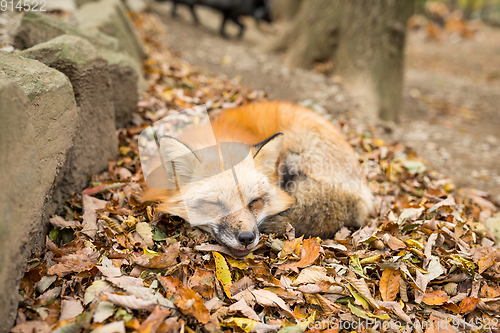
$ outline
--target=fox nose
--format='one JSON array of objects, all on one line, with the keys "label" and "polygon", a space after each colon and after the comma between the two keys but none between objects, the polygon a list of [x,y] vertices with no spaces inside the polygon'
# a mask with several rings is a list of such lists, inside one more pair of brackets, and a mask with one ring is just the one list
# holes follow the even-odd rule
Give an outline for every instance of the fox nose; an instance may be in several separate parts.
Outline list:
[{"label": "fox nose", "polygon": [[243,245],[247,246],[252,243],[255,239],[255,234],[251,232],[243,232],[238,235],[238,241]]}]

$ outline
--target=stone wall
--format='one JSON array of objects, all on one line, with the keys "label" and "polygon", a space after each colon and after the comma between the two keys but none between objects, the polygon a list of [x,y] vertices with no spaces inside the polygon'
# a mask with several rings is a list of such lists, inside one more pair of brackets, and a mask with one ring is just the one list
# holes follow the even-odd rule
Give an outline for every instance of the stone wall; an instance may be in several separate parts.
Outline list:
[{"label": "stone wall", "polygon": [[126,126],[131,120],[132,112],[136,109],[139,96],[145,85],[141,69],[145,51],[127,16],[127,7],[119,0],[102,0],[98,1],[76,1],[72,15],[83,24],[76,25],[68,23],[47,14],[25,12],[12,40],[14,48],[11,52],[0,49],[0,171],[1,190],[0,198],[0,318],[4,319],[0,325],[0,333],[8,332],[15,320],[18,303],[18,287],[29,258],[43,247],[48,229],[48,220],[72,192],[81,190],[87,186],[90,176],[106,169],[109,159],[117,157],[117,128]]}]

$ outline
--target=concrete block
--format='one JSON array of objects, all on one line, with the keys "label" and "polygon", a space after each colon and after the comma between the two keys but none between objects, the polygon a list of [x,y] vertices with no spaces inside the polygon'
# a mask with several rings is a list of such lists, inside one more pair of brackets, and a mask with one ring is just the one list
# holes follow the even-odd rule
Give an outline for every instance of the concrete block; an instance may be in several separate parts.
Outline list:
[{"label": "concrete block", "polygon": [[2,187],[0,194],[0,315],[2,319],[0,326],[0,333],[7,333],[13,325],[17,312],[19,283],[25,271],[27,259],[31,254],[32,244],[40,241],[41,229],[41,220],[43,200],[42,187],[40,183],[39,162],[35,140],[36,132],[30,121],[30,117],[26,111],[31,106],[31,102],[23,91],[15,82],[4,78],[0,78],[0,171],[0,183]]},{"label": "concrete block", "polygon": [[14,37],[14,47],[23,50],[65,34],[75,35],[89,40],[95,47],[104,48],[116,51],[118,50],[118,40],[115,38],[102,33],[96,29],[91,28],[84,30],[79,30],[76,26],[69,24],[49,15],[38,12],[25,12],[18,29]]},{"label": "concrete block", "polygon": [[115,123],[117,128],[122,128],[129,124],[132,118],[132,114],[137,108],[137,103],[139,99],[139,93],[145,90],[145,82],[140,68],[134,59],[125,53],[118,53],[102,49],[98,52],[104,59],[108,61],[113,93],[113,101],[115,112]]},{"label": "concrete block", "polygon": [[66,75],[72,83],[77,106],[79,107],[78,120],[79,129],[75,138],[65,173],[63,182],[59,185],[57,195],[63,197],[68,195],[73,191],[79,191],[87,185],[90,175],[99,173],[107,168],[108,160],[116,157],[117,151],[117,142],[111,80],[108,63],[100,57],[97,50],[85,39],[70,35],[64,35],[21,52],[20,55],[41,61],[48,66],[58,70]]},{"label": "concrete block", "polygon": [[80,7],[85,4],[90,2],[94,2],[98,0],[75,0],[77,7]]},{"label": "concrete block", "polygon": [[40,178],[44,196],[50,195],[50,191],[55,185],[55,179],[66,160],[67,151],[72,147],[72,142],[78,128],[78,112],[71,83],[65,75],[58,71],[48,67],[40,62],[22,57],[5,51],[0,51],[0,77],[5,77],[17,83],[28,97],[31,103],[27,111],[35,130],[36,146],[40,163]]},{"label": "concrete block", "polygon": [[140,64],[145,56],[144,46],[142,42],[135,32],[134,28],[127,15],[127,9],[121,0],[102,0],[97,2],[88,2],[79,9],[78,17],[81,23],[80,28],[83,30],[91,28],[96,28],[100,31],[106,34],[117,38],[119,42],[119,49],[126,52],[134,58]]}]

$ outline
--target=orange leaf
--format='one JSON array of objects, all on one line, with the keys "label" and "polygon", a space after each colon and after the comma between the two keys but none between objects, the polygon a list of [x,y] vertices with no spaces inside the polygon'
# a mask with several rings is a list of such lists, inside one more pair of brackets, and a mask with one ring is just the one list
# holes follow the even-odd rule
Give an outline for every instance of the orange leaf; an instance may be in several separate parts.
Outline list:
[{"label": "orange leaf", "polygon": [[399,270],[385,269],[382,274],[379,287],[381,294],[382,300],[386,302],[395,300],[398,292],[399,292],[399,285],[401,277]]},{"label": "orange leaf", "polygon": [[196,268],[194,273],[190,278],[188,284],[189,287],[196,291],[203,297],[207,299],[212,299],[214,291],[214,272],[207,270],[203,270],[199,268]]},{"label": "orange leaf", "polygon": [[188,287],[183,285],[181,281],[172,277],[166,277],[159,276],[157,277],[165,291],[169,292],[174,298],[174,303],[184,314],[193,316],[200,322],[204,324],[210,320],[210,314],[205,306],[201,297],[197,295],[195,291]]},{"label": "orange leaf", "polygon": [[317,238],[310,238],[303,241],[301,252],[301,257],[300,261],[286,264],[279,266],[279,268],[284,270],[291,269],[298,272],[297,268],[303,268],[308,266],[314,263],[318,257],[320,253],[320,249],[321,247],[319,243]]},{"label": "orange leaf", "polygon": [[163,307],[159,306],[157,306],[154,310],[148,317],[147,319],[143,321],[138,330],[138,333],[151,333],[156,332],[159,327],[165,319],[170,313],[171,312],[167,309]]},{"label": "orange leaf", "polygon": [[479,298],[471,297],[466,297],[466,298],[462,300],[459,306],[460,310],[460,313],[463,314],[473,311],[477,305],[480,301],[480,299]]},{"label": "orange leaf", "polygon": [[292,240],[287,240],[284,242],[284,246],[281,252],[280,253],[279,258],[282,259],[289,255],[290,254],[294,254],[298,256],[300,252],[300,245],[302,241],[303,236],[299,237]]},{"label": "orange leaf", "polygon": [[388,247],[392,250],[398,250],[406,248],[406,244],[398,238],[391,235],[389,235],[387,236],[385,241]]},{"label": "orange leaf", "polygon": [[480,259],[478,263],[479,270],[479,274],[481,274],[496,263],[497,257],[499,256],[498,252],[495,251],[490,253],[486,256]]},{"label": "orange leaf", "polygon": [[176,261],[179,254],[180,248],[180,243],[177,243],[167,248],[167,252],[150,258],[144,255],[140,257],[135,259],[135,263],[140,266],[148,268],[164,269],[170,267],[177,262]]},{"label": "orange leaf", "polygon": [[431,292],[424,294],[422,300],[425,304],[430,305],[442,305],[447,302],[450,298],[448,294],[445,292],[441,290],[435,290]]}]

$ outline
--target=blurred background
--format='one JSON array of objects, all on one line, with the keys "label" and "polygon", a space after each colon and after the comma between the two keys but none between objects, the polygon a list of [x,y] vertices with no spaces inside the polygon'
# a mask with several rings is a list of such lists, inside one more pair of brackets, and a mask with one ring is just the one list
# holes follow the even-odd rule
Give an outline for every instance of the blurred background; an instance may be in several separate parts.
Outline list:
[{"label": "blurred background", "polygon": [[274,0],[265,4],[271,19],[270,23],[253,14],[240,17],[240,21],[246,28],[241,39],[239,26],[229,19],[226,25],[226,37],[221,36],[220,29],[224,14],[210,5],[195,5],[198,24],[194,19],[189,6],[177,4],[177,17],[172,18],[173,3],[169,1],[148,2],[148,10],[158,14],[167,29],[167,44],[189,62],[230,78],[235,77],[246,85],[266,91],[270,98],[313,104],[340,119],[370,124],[387,143],[397,141],[412,147],[435,168],[451,176],[458,185],[476,187],[500,197],[500,0],[400,1],[378,1],[367,3],[363,1],[324,1]]}]

